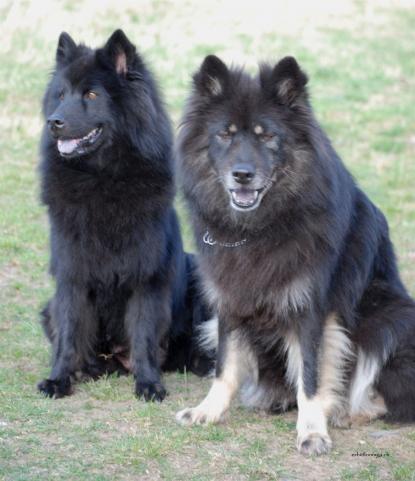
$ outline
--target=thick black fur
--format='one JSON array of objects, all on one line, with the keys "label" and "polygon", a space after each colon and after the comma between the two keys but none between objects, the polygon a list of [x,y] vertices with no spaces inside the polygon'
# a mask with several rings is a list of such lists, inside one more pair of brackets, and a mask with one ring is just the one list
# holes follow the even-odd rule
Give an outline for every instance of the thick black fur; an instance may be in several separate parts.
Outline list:
[{"label": "thick black fur", "polygon": [[[373,387],[385,400],[388,418],[403,421],[415,421],[415,305],[401,281],[385,217],[356,184],[314,117],[306,89],[307,78],[293,58],[287,56],[274,67],[263,65],[256,79],[237,69],[230,69],[216,56],[208,56],[194,78],[194,89],[187,106],[178,143],[181,182],[190,210],[200,257],[200,271],[212,303],[219,314],[219,349],[217,377],[223,368],[221,352],[229,332],[237,329],[249,343],[259,361],[259,377],[268,385],[273,375],[275,384],[285,381],[281,366],[286,360],[281,344],[293,334],[299,339],[303,364],[303,382],[306,397],[312,398],[318,390],[318,355],[326,320],[333,312],[350,335],[355,351],[377,361],[380,370]],[[240,241],[242,245],[231,247],[223,245]],[[208,230],[210,243],[204,241]],[[281,292],[288,293],[284,301]]]},{"label": "thick black fur", "polygon": [[47,206],[50,221],[51,273],[56,280],[56,292],[43,312],[43,328],[53,347],[53,366],[49,377],[37,386],[47,396],[61,397],[72,393],[72,380],[81,377],[96,377],[105,372],[134,372],[135,392],[146,399],[162,400],[167,393],[161,381],[160,369],[189,369],[206,375],[212,364],[195,346],[193,335],[197,324],[203,322],[205,313],[196,293],[193,257],[183,252],[178,222],[173,206],[174,186],[172,166],[172,135],[170,125],[153,78],[141,57],[122,31],[118,30],[110,38],[104,47],[96,50],[75,43],[67,33],[61,34],[56,55],[56,69],[44,95],[43,111],[46,122],[41,141],[41,181],[42,201]]}]

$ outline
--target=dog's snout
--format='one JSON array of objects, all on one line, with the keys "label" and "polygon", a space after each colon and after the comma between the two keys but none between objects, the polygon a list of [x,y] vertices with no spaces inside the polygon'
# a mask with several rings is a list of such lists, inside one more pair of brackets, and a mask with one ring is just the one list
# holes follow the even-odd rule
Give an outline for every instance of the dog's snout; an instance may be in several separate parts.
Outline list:
[{"label": "dog's snout", "polygon": [[244,164],[235,164],[232,170],[232,176],[235,181],[241,184],[246,184],[250,182],[254,178],[255,174],[255,170],[253,166],[249,164],[244,163]]},{"label": "dog's snout", "polygon": [[57,131],[61,129],[65,126],[65,122],[64,121],[61,117],[56,115],[52,115],[47,119],[47,123],[51,131]]}]

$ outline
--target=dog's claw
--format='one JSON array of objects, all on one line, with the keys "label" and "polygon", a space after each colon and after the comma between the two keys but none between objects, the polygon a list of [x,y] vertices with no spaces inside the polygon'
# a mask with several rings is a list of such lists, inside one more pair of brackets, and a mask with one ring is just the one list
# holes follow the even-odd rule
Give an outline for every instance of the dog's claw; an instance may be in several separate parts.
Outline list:
[{"label": "dog's claw", "polygon": [[146,402],[153,401],[162,402],[168,393],[164,387],[161,383],[140,382],[136,382],[135,392],[138,398],[144,398]]},{"label": "dog's claw", "polygon": [[317,433],[310,433],[303,437],[299,436],[297,440],[297,446],[298,450],[301,454],[308,455],[316,455],[327,454],[331,449],[332,445],[332,441],[328,435],[324,435]]},{"label": "dog's claw", "polygon": [[54,380],[50,379],[45,379],[41,381],[38,385],[38,389],[44,396],[57,399],[72,394],[72,388],[70,379],[71,378],[68,377]]},{"label": "dog's claw", "polygon": [[186,408],[176,413],[175,420],[180,424],[184,426],[197,425],[204,425],[221,422],[222,418],[221,414],[207,412],[199,407],[193,408]]}]

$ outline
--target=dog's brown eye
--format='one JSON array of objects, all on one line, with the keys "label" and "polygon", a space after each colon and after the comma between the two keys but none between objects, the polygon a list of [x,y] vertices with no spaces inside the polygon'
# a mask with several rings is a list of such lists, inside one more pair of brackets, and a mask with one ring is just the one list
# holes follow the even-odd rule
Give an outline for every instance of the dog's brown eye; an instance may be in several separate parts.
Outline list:
[{"label": "dog's brown eye", "polygon": [[226,131],[221,131],[217,133],[217,135],[221,140],[225,140],[227,141],[231,139],[232,135],[230,132]]},{"label": "dog's brown eye", "polygon": [[93,91],[89,91],[84,94],[84,98],[90,100],[95,100],[97,98],[97,94]]},{"label": "dog's brown eye", "polygon": [[260,137],[261,141],[268,142],[274,139],[275,138],[275,134],[264,134],[266,133],[260,135]]}]

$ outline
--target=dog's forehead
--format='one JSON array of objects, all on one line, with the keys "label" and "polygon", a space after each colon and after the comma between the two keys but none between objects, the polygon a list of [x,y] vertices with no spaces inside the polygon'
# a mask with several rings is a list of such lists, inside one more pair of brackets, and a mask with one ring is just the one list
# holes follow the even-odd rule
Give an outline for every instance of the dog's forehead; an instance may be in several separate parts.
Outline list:
[{"label": "dog's forehead", "polygon": [[262,124],[261,117],[263,117],[263,97],[262,90],[257,78],[248,75],[244,75],[236,81],[232,87],[232,92],[230,101],[227,106],[230,123],[240,129],[249,129]]},{"label": "dog's forehead", "polygon": [[254,130],[257,135],[262,134],[267,125],[273,122],[269,115],[265,115],[264,111],[259,108],[260,100],[258,97],[247,96],[235,97],[235,105],[239,107],[236,109],[231,106],[228,111],[228,116],[229,128],[235,132],[242,130]]},{"label": "dog's forehead", "polygon": [[87,80],[94,74],[95,68],[95,57],[93,53],[88,53],[76,59],[69,65],[68,65],[63,73],[65,78],[69,82],[71,86],[75,88]]}]

